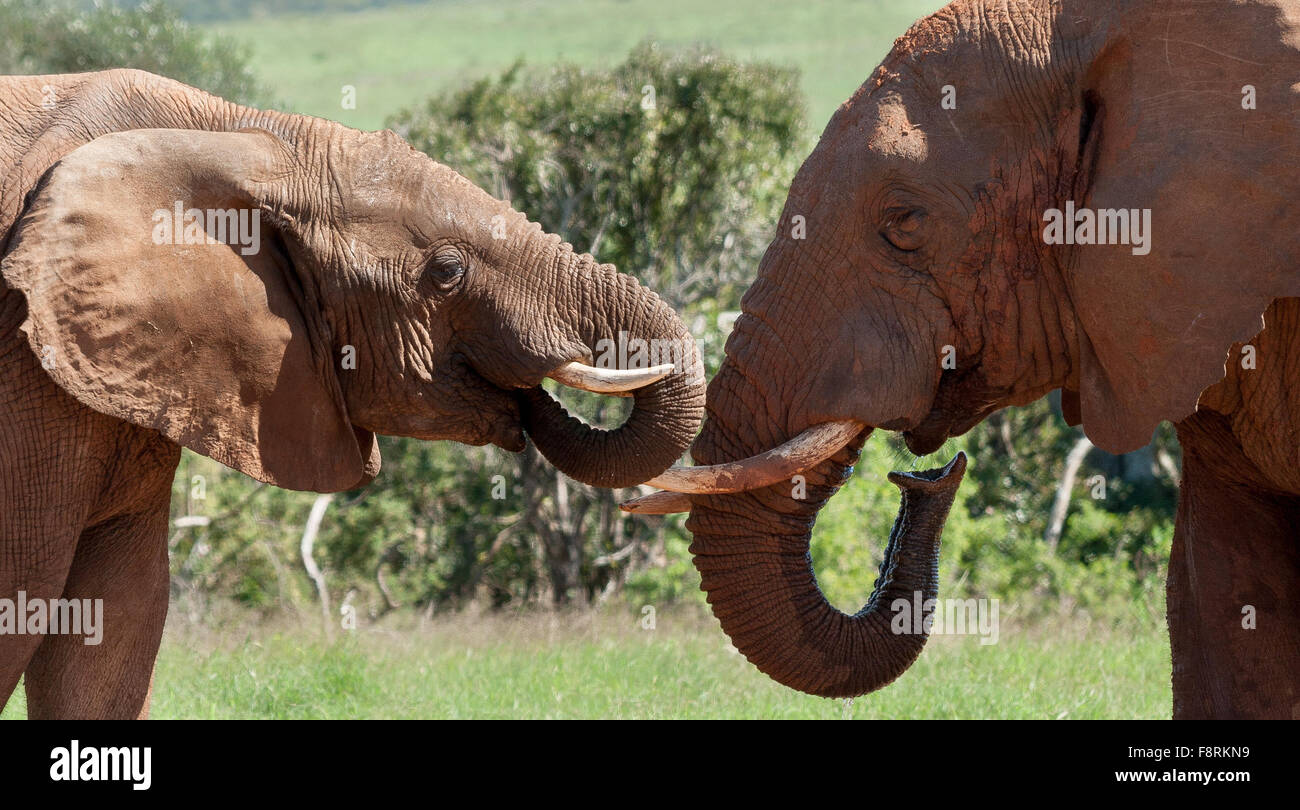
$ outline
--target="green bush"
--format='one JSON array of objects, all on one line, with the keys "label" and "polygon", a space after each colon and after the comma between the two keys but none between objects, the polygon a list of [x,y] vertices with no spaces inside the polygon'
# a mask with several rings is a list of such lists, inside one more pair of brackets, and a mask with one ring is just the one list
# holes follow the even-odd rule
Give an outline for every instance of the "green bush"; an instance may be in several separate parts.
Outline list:
[{"label": "green bush", "polygon": [[130,9],[107,4],[85,8],[41,0],[0,0],[0,73],[19,74],[78,73],[118,67],[136,68],[164,75],[234,101],[253,104],[265,102],[265,90],[259,85],[249,64],[249,49],[225,37],[210,37],[188,26],[167,3],[150,0]]}]

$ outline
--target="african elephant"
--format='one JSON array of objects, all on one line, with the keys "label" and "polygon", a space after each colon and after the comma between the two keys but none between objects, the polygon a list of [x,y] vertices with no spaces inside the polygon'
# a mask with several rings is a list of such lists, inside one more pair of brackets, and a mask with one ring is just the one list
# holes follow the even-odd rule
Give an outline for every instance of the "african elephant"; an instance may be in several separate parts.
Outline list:
[{"label": "african elephant", "polygon": [[[696,345],[671,309],[632,279],[584,255],[389,132],[358,132],[329,121],[243,107],[146,72],[118,70],[101,73],[0,79],[0,452],[0,599],[14,600],[103,599],[104,633],[99,645],[73,635],[0,633],[0,704],[25,672],[30,717],[134,717],[147,711],[151,676],[168,601],[167,528],[171,481],[184,446],[267,483],[325,493],[363,486],[380,470],[375,433],[523,449],[526,432],[557,469],[590,484],[609,487],[635,485],[668,467],[687,448],[703,417],[704,381]],[[573,418],[539,386],[546,376],[579,388],[635,396],[631,414],[620,428],[598,431]],[[611,368],[595,356],[604,340],[664,346],[654,367]]]},{"label": "african elephant", "polygon": [[[939,535],[965,460],[928,474],[896,477],[905,499],[872,600],[854,617],[834,611],[819,592],[806,552],[817,511],[843,481],[872,429],[900,430],[913,453],[928,454],[1000,408],[1027,404],[1059,388],[1066,418],[1109,453],[1129,452],[1146,444],[1160,421],[1174,422],[1185,456],[1167,592],[1176,717],[1300,717],[1300,385],[1300,172],[1298,3],[1192,0],[959,0],[913,26],[861,88],[839,108],[793,182],[780,222],[726,346],[726,360],[708,388],[705,424],[692,453],[702,468],[675,470],[653,482],[689,496],[655,495],[631,509],[690,509],[691,548],[713,611],[735,644],[760,670],[797,689],[828,696],[855,696],[890,684],[919,656],[925,635],[890,631],[890,604],[895,597],[934,596]],[[794,498],[788,476],[806,474],[807,498]]]}]

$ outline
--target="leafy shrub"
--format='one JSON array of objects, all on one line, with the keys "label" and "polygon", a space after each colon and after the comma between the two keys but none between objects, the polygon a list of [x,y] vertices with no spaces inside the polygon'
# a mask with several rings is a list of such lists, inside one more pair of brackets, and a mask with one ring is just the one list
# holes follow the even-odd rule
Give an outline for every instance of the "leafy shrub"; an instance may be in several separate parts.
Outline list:
[{"label": "leafy shrub", "polygon": [[265,102],[265,93],[250,68],[248,48],[228,38],[207,36],[183,22],[174,8],[163,2],[149,0],[129,9],[106,3],[85,8],[41,0],[0,0],[0,73],[20,74],[77,73],[119,67],[137,68],[164,75],[234,101],[253,104]]}]

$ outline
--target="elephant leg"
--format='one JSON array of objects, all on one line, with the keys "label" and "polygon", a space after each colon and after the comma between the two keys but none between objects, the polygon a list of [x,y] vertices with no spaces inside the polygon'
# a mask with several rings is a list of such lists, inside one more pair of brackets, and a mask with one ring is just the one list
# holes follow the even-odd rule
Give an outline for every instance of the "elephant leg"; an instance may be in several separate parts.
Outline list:
[{"label": "elephant leg", "polygon": [[[0,706],[5,705],[25,670],[29,716],[127,714],[121,705],[144,702],[128,672],[143,669],[146,686],[154,655],[147,637],[158,634],[166,606],[166,523],[172,477],[179,459],[179,448],[155,433],[93,411],[62,391],[44,369],[19,328],[27,313],[21,296],[0,285],[0,489],[0,597],[9,605],[75,597],[102,599],[107,627],[100,647],[82,645],[82,636],[55,636],[16,627],[0,632]],[[68,674],[81,671],[107,673],[101,682],[73,685]]]},{"label": "elephant leg", "polygon": [[[38,563],[27,565],[0,565],[0,599],[4,599],[16,609],[20,598],[28,602],[58,598],[62,592],[76,546],[76,531],[68,531],[58,535],[50,535],[45,545],[50,554]],[[44,639],[43,635],[17,632],[16,627],[0,634],[0,712],[4,708],[30,660]],[[0,535],[6,544],[17,544],[16,535],[4,534],[3,521],[0,521]]]},{"label": "elephant leg", "polygon": [[1246,462],[1216,414],[1197,414],[1178,427],[1184,453],[1183,479],[1167,585],[1167,604],[1173,663],[1174,718],[1300,718],[1300,623],[1295,614],[1300,601],[1300,546],[1297,542],[1300,508],[1295,498],[1242,482],[1250,479]]},{"label": "elephant leg", "polygon": [[[27,628],[26,616],[19,622],[20,606],[61,597],[77,551],[79,538],[89,518],[98,483],[85,474],[83,467],[67,460],[75,451],[74,442],[84,439],[84,433],[69,429],[64,436],[40,442],[43,429],[35,418],[22,419],[34,412],[54,411],[38,398],[33,409],[19,412],[19,419],[0,419],[0,450],[19,449],[11,453],[2,453],[5,462],[0,466],[0,598],[9,616],[0,616],[0,710],[4,707],[31,659],[46,637]],[[7,413],[6,389],[0,381],[0,413]],[[7,367],[0,361],[0,379]],[[40,453],[45,451],[53,461],[47,461]]]},{"label": "elephant leg", "polygon": [[70,600],[103,600],[98,643],[87,643],[87,635],[47,635],[29,662],[25,684],[29,718],[87,718],[128,719],[147,716],[154,662],[159,646],[168,606],[169,582],[167,535],[170,478],[165,486],[157,486],[152,508],[114,517],[82,533],[62,596]]}]

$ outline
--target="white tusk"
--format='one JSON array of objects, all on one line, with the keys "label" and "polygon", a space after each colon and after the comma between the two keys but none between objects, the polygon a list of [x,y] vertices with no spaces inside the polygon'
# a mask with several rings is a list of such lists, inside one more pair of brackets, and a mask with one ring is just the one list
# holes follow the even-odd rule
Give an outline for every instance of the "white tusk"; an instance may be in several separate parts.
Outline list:
[{"label": "white tusk", "polygon": [[690,496],[684,493],[662,491],[658,491],[650,494],[621,503],[618,507],[623,511],[636,514],[657,515],[689,512],[691,508]]},{"label": "white tusk", "polygon": [[823,423],[813,426],[776,448],[740,461],[697,467],[675,466],[645,483],[653,487],[678,493],[711,494],[732,493],[762,488],[783,481],[816,465],[833,455],[868,426],[855,420]]},{"label": "white tusk", "polygon": [[569,387],[586,391],[605,394],[619,394],[642,388],[670,374],[674,369],[674,365],[670,363],[642,369],[601,369],[574,361],[565,364],[552,372],[547,376]]}]

